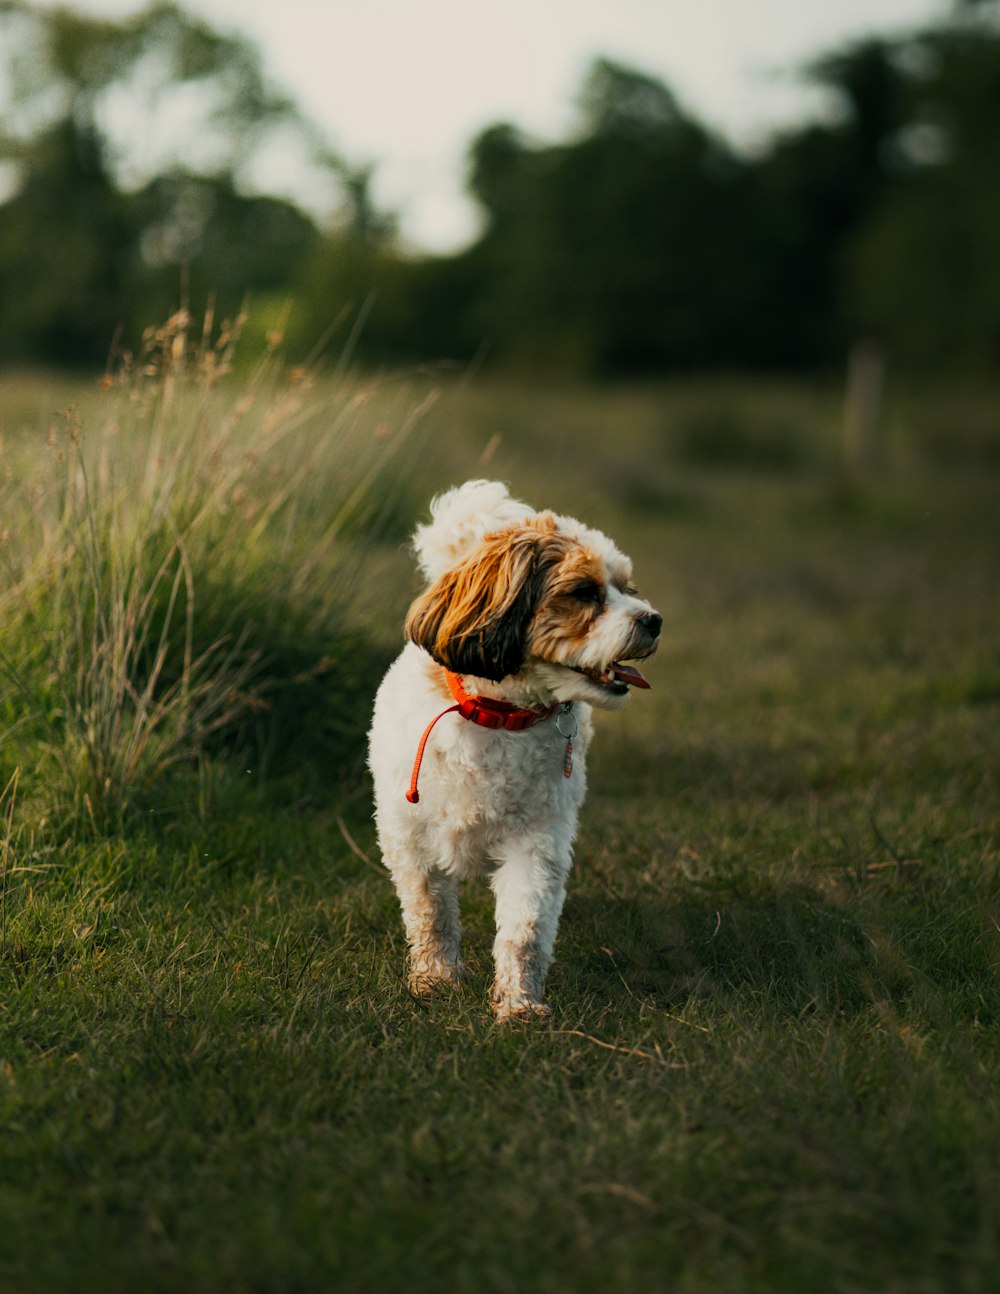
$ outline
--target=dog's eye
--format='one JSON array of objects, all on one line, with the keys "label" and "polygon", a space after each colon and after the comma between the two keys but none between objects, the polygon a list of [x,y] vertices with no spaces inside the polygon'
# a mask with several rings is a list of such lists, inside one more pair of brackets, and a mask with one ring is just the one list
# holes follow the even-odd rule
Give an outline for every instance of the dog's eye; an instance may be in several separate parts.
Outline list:
[{"label": "dog's eye", "polygon": [[577,601],[592,604],[597,604],[601,602],[603,598],[603,591],[597,583],[591,581],[576,586],[573,590],[573,595]]},{"label": "dog's eye", "polygon": [[624,595],[633,597],[638,596],[639,589],[634,584],[628,583],[621,590]]}]

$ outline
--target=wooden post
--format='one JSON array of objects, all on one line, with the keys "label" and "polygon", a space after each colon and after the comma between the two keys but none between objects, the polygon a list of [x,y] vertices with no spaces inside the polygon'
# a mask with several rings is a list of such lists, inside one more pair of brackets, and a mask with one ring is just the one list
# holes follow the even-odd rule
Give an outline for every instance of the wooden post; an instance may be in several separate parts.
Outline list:
[{"label": "wooden post", "polygon": [[853,344],[848,357],[843,429],[845,465],[849,474],[859,478],[864,476],[879,464],[881,456],[881,426],[885,371],[884,354],[876,342],[865,340]]}]

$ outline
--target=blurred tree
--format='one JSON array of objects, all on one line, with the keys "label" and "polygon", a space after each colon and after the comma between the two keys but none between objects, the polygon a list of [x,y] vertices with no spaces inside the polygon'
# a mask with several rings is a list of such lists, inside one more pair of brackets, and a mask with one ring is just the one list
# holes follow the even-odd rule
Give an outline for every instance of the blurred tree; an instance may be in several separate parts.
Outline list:
[{"label": "blurred tree", "polygon": [[914,366],[995,372],[1000,356],[1000,159],[996,127],[1000,116],[1000,31],[995,4],[969,4],[965,19],[919,35],[900,49],[908,70],[905,117],[890,140],[888,152],[895,181],[850,246],[847,310],[854,327],[883,339],[900,362]]},{"label": "blurred tree", "polygon": [[832,94],[831,119],[784,133],[756,158],[740,158],[683,110],[666,87],[652,78],[604,60],[595,65],[581,95],[581,129],[575,138],[558,146],[534,145],[509,125],[489,128],[471,150],[470,187],[485,213],[483,239],[463,261],[481,279],[467,317],[467,335],[491,335],[498,357],[598,372],[722,365],[812,366],[840,363],[853,338],[871,333],[891,343],[898,357],[922,364],[995,364],[1000,343],[1000,176],[995,127],[1000,113],[1000,30],[996,0],[968,0],[963,14],[914,38],[858,41],[814,63],[805,74]]},{"label": "blurred tree", "polygon": [[[21,0],[4,0],[0,12],[10,99],[0,140],[0,163],[6,164],[10,195],[0,207],[0,355],[38,355],[70,362],[102,360],[117,327],[139,328],[177,300],[183,266],[193,295],[215,293],[231,308],[247,290],[288,283],[317,235],[312,222],[288,202],[243,193],[242,177],[266,131],[279,127],[298,129],[322,166],[332,162],[290,103],[265,85],[256,53],[245,41],[218,34],[171,4],[157,4],[121,23],[97,19],[63,8],[43,9]],[[153,122],[170,94],[186,93],[199,129],[194,145],[204,164],[198,169],[169,160],[159,173],[144,174],[140,160],[129,154],[115,128],[124,115],[133,128],[136,112],[144,108]],[[192,149],[192,139],[182,137],[173,147]]]},{"label": "blurred tree", "polygon": [[291,334],[294,346],[306,351],[324,345],[331,359],[359,352],[371,363],[411,358],[420,348],[408,341],[411,329],[418,325],[420,314],[413,287],[418,265],[399,254],[396,245],[396,216],[379,210],[372,195],[373,166],[367,165],[344,170],[344,201],[338,217],[304,256],[292,285],[298,304]]},{"label": "blurred tree", "polygon": [[832,91],[837,116],[827,124],[811,124],[776,139],[755,167],[764,216],[768,283],[764,326],[771,362],[815,364],[840,356],[849,340],[841,308],[845,247],[878,204],[889,181],[886,146],[901,122],[904,79],[892,46],[881,40],[864,40],[810,66],[806,78]]},{"label": "blurred tree", "polygon": [[289,295],[292,282],[320,237],[312,220],[290,202],[264,195],[241,194],[234,177],[224,172],[206,176],[175,169],[155,178],[132,198],[129,207],[138,231],[137,256],[133,256],[129,285],[136,299],[123,303],[120,320],[134,336],[152,320],[163,318],[176,304],[181,267],[189,300],[199,305],[215,298],[226,312],[235,310],[248,292],[256,297]]},{"label": "blurred tree", "polygon": [[26,167],[16,194],[0,211],[0,353],[3,357],[68,359],[99,358],[106,353],[118,322],[131,257],[138,232],[129,206],[112,184],[99,141],[91,130],[67,117],[32,140],[31,165]]},{"label": "blurred tree", "polygon": [[690,365],[719,356],[751,307],[761,283],[753,260],[739,255],[752,196],[750,169],[726,146],[684,111],[660,81],[603,59],[593,67],[581,97],[581,132],[565,145],[533,147],[509,125],[490,128],[475,141],[471,150],[470,187],[484,209],[485,229],[474,259],[485,279],[475,318],[482,330],[492,332],[498,354],[519,361],[604,372]]}]

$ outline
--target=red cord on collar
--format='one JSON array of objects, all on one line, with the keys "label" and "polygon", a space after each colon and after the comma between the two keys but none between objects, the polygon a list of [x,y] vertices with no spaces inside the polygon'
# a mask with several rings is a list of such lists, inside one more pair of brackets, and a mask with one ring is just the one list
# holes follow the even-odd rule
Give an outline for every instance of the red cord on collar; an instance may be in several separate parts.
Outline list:
[{"label": "red cord on collar", "polygon": [[483,727],[496,730],[523,731],[548,718],[558,708],[554,705],[539,709],[520,708],[502,700],[466,693],[459,675],[444,669],[445,679],[456,703],[441,712],[432,719],[424,731],[418,746],[409,789],[406,794],[406,800],[412,804],[419,802],[418,778],[426,745],[431,732],[438,721],[449,713],[456,712],[463,718]]}]

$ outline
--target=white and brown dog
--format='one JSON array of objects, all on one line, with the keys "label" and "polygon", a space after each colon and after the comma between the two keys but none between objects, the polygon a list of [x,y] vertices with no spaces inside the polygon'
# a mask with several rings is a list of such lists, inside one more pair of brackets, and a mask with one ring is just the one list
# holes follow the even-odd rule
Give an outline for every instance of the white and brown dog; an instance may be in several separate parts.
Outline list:
[{"label": "white and brown dog", "polygon": [[499,1020],[547,1011],[542,997],[565,893],[578,814],[585,792],[585,758],[592,734],[591,705],[618,710],[632,686],[649,687],[640,672],[622,662],[648,657],[657,647],[662,619],[631,585],[631,563],[606,536],[567,517],[535,512],[496,482],[472,481],[437,498],[431,507],[432,520],[415,531],[414,549],[429,586],[410,608],[405,627],[410,641],[389,670],[376,697],[369,749],[380,847],[398,893],[410,951],[410,988],[421,995],[462,978],[457,884],[471,874],[486,872],[497,899],[492,1004]]}]

